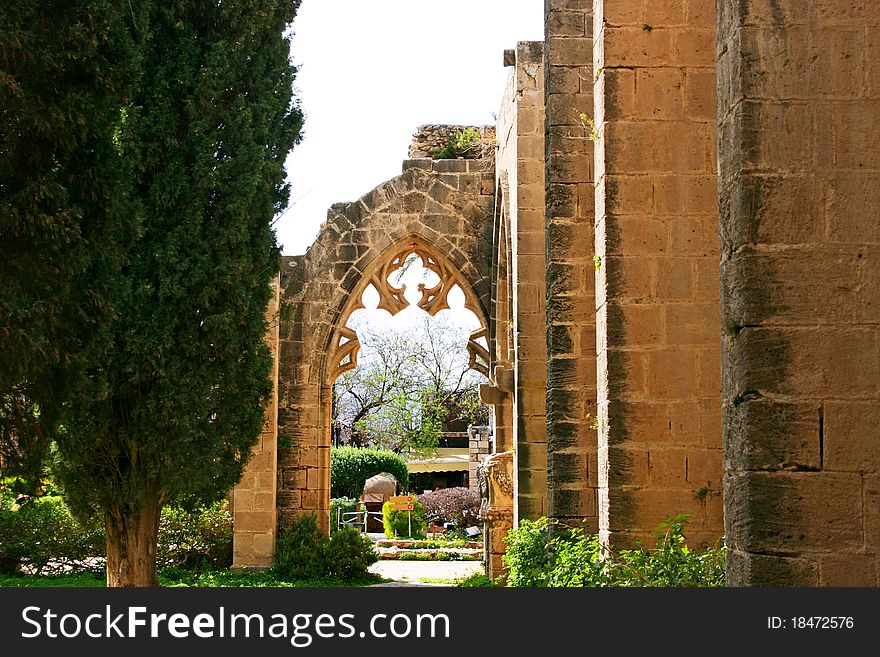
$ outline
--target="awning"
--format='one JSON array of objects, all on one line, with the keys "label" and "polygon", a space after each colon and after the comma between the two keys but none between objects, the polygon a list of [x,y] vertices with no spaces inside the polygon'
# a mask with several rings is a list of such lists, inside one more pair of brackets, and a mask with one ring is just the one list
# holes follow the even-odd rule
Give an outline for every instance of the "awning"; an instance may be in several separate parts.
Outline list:
[{"label": "awning", "polygon": [[447,455],[429,459],[411,461],[407,464],[410,473],[449,472],[468,472],[470,460],[467,454],[460,455]]}]

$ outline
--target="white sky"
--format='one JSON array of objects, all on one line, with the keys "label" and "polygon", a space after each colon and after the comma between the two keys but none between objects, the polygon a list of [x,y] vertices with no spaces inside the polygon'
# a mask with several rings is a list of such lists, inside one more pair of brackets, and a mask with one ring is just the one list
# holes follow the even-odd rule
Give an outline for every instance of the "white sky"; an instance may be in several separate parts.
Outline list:
[{"label": "white sky", "polygon": [[330,205],[336,202],[353,201],[398,173],[417,125],[435,123],[466,124],[494,124],[493,113],[498,113],[509,69],[502,67],[503,50],[514,48],[518,41],[543,40],[543,0],[303,0],[293,27],[292,59],[299,67],[295,88],[306,116],[303,140],[288,160],[288,178],[292,184],[291,205],[275,224],[284,255],[303,254],[314,239]]}]

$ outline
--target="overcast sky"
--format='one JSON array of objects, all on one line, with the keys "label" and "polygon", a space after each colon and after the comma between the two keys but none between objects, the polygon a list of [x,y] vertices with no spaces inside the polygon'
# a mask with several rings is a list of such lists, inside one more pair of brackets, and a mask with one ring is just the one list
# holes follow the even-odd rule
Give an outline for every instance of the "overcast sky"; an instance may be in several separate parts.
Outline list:
[{"label": "overcast sky", "polygon": [[315,237],[331,203],[354,200],[399,173],[416,126],[429,123],[492,124],[499,109],[508,71],[502,64],[503,50],[514,48],[517,41],[543,40],[543,0],[303,0],[293,27],[292,59],[299,67],[295,88],[306,116],[304,138],[288,160],[288,176],[292,186],[290,207],[276,222],[278,240],[287,256],[304,253]]}]

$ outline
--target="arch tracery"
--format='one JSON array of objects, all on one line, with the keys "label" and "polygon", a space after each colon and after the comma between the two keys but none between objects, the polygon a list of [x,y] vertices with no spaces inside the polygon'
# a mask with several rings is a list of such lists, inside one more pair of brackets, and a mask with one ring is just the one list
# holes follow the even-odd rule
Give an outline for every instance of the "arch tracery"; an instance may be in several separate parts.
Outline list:
[{"label": "arch tracery", "polygon": [[480,322],[480,328],[470,334],[467,346],[470,368],[488,377],[489,350],[479,342],[487,340],[488,332],[487,323],[473,288],[451,263],[426,241],[416,236],[412,236],[390,248],[375,260],[352,291],[336,328],[332,334],[328,372],[330,385],[342,374],[356,367],[360,344],[356,331],[347,325],[352,314],[357,310],[366,308],[363,300],[364,292],[371,286],[379,295],[377,308],[387,311],[393,316],[411,304],[405,297],[406,284],[398,286],[391,282],[393,275],[405,267],[408,260],[415,257],[419,258],[425,268],[437,276],[437,283],[431,286],[419,282],[418,289],[422,296],[415,305],[433,317],[442,310],[449,309],[449,294],[457,285],[464,294],[464,307],[472,312]]}]

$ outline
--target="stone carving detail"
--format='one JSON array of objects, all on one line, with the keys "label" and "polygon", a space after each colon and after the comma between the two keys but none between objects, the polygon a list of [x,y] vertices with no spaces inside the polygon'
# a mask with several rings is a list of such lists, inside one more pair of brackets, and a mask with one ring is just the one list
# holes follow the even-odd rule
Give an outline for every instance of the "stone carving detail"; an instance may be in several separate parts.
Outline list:
[{"label": "stone carving detail", "polygon": [[335,367],[333,371],[331,381],[334,381],[345,372],[357,367],[357,357],[360,349],[360,345],[356,331],[346,326],[344,326],[339,329],[336,348],[332,357],[332,362]]},{"label": "stone carving detail", "polygon": [[477,473],[478,489],[481,502],[478,517],[482,519],[486,518],[488,512],[489,502],[489,485],[487,469],[485,464],[481,463],[477,469]]},{"label": "stone carving detail", "polygon": [[[340,329],[335,333],[330,382],[345,372],[357,366],[357,356],[360,346],[355,332],[345,325],[353,312],[366,307],[363,302],[363,291],[372,284],[379,296],[378,308],[385,310],[393,316],[410,305],[405,297],[406,285],[398,287],[390,282],[395,273],[406,267],[409,258],[418,257],[426,268],[438,276],[438,282],[430,287],[421,282],[417,287],[422,296],[416,305],[433,317],[443,309],[449,309],[448,295],[457,284],[465,294],[464,307],[479,317],[481,313],[477,303],[461,280],[456,270],[440,258],[433,256],[425,246],[417,242],[411,242],[395,251],[364,277],[359,293],[353,294]],[[481,327],[470,335],[467,347],[469,355],[469,367],[488,377],[489,351],[477,341],[488,336],[487,327]]]},{"label": "stone carving detail", "polygon": [[488,367],[490,360],[489,351],[476,340],[487,337],[488,331],[485,327],[481,327],[470,334],[467,346],[469,358],[468,364],[469,368],[479,372],[489,379],[489,372]]}]

